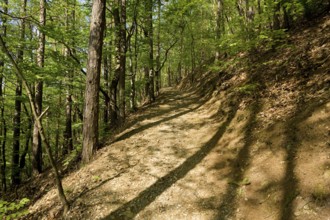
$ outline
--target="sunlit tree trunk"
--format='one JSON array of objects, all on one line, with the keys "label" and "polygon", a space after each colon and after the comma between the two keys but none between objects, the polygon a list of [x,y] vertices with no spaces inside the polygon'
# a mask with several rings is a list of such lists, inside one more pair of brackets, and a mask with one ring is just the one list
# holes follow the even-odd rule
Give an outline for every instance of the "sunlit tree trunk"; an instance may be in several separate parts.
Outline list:
[{"label": "sunlit tree trunk", "polygon": [[[35,121],[34,125],[33,134],[32,158],[32,162],[33,174],[37,174],[42,172],[42,150],[40,134],[39,133],[37,124]],[[45,42],[45,35],[40,29],[39,32],[39,45],[37,55],[37,64],[40,69],[44,68]],[[34,98],[36,106],[36,111],[37,115],[40,115],[42,111],[42,106],[43,86],[43,82],[40,80],[38,80],[35,85],[35,96]],[[40,0],[40,15],[39,19],[40,25],[41,27],[45,26],[46,22],[46,4],[45,0]]]},{"label": "sunlit tree trunk", "polygon": [[98,139],[99,135],[98,130],[99,102],[100,77],[102,57],[102,48],[104,35],[105,21],[105,14],[106,0],[94,0],[93,2],[91,20],[90,27],[90,31],[88,52],[87,71],[86,79],[85,98],[84,107],[83,144],[82,159],[84,163],[89,162],[98,145]]}]

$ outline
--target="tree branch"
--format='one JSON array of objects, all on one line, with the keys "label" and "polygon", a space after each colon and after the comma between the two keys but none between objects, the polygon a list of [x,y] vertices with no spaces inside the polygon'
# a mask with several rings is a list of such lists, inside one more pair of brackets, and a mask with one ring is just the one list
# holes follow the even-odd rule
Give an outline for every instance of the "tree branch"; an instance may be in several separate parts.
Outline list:
[{"label": "tree branch", "polygon": [[44,115],[48,112],[49,108],[49,106],[39,115],[38,119],[41,120]]},{"label": "tree branch", "polygon": [[166,62],[168,57],[168,53],[175,45],[178,41],[178,39],[176,39],[170,46],[170,47],[166,49],[165,54],[164,60],[163,61],[159,68],[160,69],[155,70],[159,72],[160,72],[162,68],[163,68]]},{"label": "tree branch", "polygon": [[[61,43],[66,47],[69,52],[70,57],[74,60],[75,60],[78,65],[82,65],[81,64],[78,58],[75,56],[74,55],[71,48],[64,42],[62,41],[58,41]],[[106,101],[109,101],[110,99],[109,95],[100,87],[99,89],[100,91],[103,95]],[[87,73],[85,73],[87,72],[82,69],[84,68],[80,68],[80,71],[86,76]]]}]

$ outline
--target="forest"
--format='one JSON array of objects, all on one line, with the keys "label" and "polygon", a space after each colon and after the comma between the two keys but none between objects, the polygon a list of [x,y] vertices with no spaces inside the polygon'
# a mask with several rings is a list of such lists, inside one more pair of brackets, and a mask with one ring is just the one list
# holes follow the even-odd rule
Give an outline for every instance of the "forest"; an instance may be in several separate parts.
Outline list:
[{"label": "forest", "polygon": [[80,0],[0,0],[0,219],[283,219],[327,219],[330,215],[330,19],[330,1],[323,0]]}]

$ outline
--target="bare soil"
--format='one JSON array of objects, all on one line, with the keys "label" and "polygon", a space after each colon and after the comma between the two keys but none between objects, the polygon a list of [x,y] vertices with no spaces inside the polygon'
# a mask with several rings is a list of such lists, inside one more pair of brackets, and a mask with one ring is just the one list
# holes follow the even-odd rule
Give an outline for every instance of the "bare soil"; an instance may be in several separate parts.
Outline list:
[{"label": "bare soil", "polygon": [[[106,147],[100,149],[92,162],[73,172],[64,178],[64,188],[72,206],[65,219],[223,219],[262,220],[269,219],[330,220],[330,48],[330,16],[325,16],[322,20],[290,38],[294,46],[274,52],[270,56],[264,55],[256,62],[246,55],[245,64],[237,63],[224,71],[210,72],[195,82],[198,88],[187,91],[171,88],[163,89],[160,97],[150,106],[131,116],[125,130],[113,137]],[[29,207],[30,215],[26,218],[35,219],[60,219],[62,209],[54,187]]]}]

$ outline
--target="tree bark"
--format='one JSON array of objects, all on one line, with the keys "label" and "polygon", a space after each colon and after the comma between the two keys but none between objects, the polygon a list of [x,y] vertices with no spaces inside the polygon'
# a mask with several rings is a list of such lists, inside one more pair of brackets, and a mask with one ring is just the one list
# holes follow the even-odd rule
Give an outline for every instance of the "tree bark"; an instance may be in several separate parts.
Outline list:
[{"label": "tree bark", "polygon": [[[42,153],[41,138],[39,133],[38,128],[37,122],[34,123],[33,134],[32,159],[32,164],[33,174],[37,174],[42,172]],[[38,80],[35,85],[35,95],[34,99],[35,101],[37,117],[41,114],[42,110],[43,83],[42,80]],[[45,45],[45,34],[41,31],[39,31],[39,44],[37,56],[37,64],[39,68],[43,68],[44,67]],[[46,22],[46,4],[45,0],[40,0],[40,16],[39,20],[40,24],[41,27],[45,26]]]},{"label": "tree bark", "polygon": [[64,140],[62,152],[62,155],[64,155],[68,153],[73,150],[73,144],[72,125],[72,99],[71,88],[68,88],[66,96],[66,100],[65,119],[65,126],[64,135],[63,133]]},{"label": "tree bark", "polygon": [[105,23],[105,14],[106,0],[94,0],[93,2],[90,29],[89,44],[88,51],[87,72],[86,81],[85,96],[84,109],[83,140],[83,144],[82,159],[85,164],[90,161],[94,152],[97,150],[99,134],[98,131],[99,101],[100,77],[102,57],[102,49],[104,33]]},{"label": "tree bark", "polygon": [[[0,143],[0,169],[1,187],[1,191],[4,192],[7,190],[6,177],[6,143],[7,129],[6,122],[4,116],[4,97],[3,90],[4,92],[3,75],[2,73],[4,70],[5,63],[4,60],[0,60],[0,72],[1,70],[0,79],[0,107],[1,121],[0,134],[3,138],[1,142]],[[3,36],[6,37],[7,35],[7,20],[6,16],[1,15],[2,25],[1,24],[2,32]],[[3,0],[3,9],[4,13],[8,14],[8,0]]]},{"label": "tree bark", "polygon": [[110,125],[111,127],[115,127],[119,125],[119,120],[117,100],[117,87],[119,82],[121,71],[121,54],[122,50],[121,45],[121,37],[120,20],[119,5],[117,4],[113,11],[113,15],[115,27],[115,52],[116,50],[115,57],[115,66],[114,75],[111,82],[110,89]]},{"label": "tree bark", "polygon": [[168,76],[168,86],[171,87],[172,86],[171,81],[172,80],[171,73],[171,69],[169,65],[167,72]]},{"label": "tree bark", "polygon": [[148,65],[149,71],[149,76],[148,78],[149,82],[149,86],[147,100],[149,104],[155,100],[154,87],[154,62],[153,43],[154,45],[153,36],[153,17],[152,19],[153,13],[153,0],[148,0],[147,4],[146,2],[147,10],[147,23],[148,35],[149,55],[149,61]]},{"label": "tree bark", "polygon": [[[107,51],[107,52],[104,56],[103,60],[103,64],[104,76],[103,74],[105,92],[108,94],[110,88],[109,83],[110,74],[112,69],[112,56],[110,51]],[[105,97],[104,102],[103,117],[103,121],[105,125],[104,130],[107,131],[109,130],[109,125],[110,107],[110,99],[106,98]],[[109,50],[111,50],[112,42],[111,38],[109,44],[107,47]],[[105,32],[105,38],[106,36],[106,30]]]},{"label": "tree bark", "polygon": [[149,71],[149,67],[147,66],[145,66],[144,69],[144,76],[145,82],[144,93],[145,97],[147,100],[148,103],[148,99],[150,87]]},{"label": "tree bark", "polygon": [[21,181],[20,176],[19,160],[20,146],[20,135],[21,115],[21,97],[22,95],[21,82],[18,78],[15,94],[16,95],[15,100],[15,105],[13,121],[13,138],[12,159],[12,170],[11,177],[12,183],[15,187],[15,185],[19,185]]},{"label": "tree bark", "polygon": [[[66,97],[65,121],[65,128],[63,136],[64,140],[62,152],[63,156],[73,150],[73,143],[72,122],[72,107],[73,103],[72,98],[72,86],[74,69],[73,68],[66,71],[67,86]],[[74,28],[74,26],[71,26],[69,21],[70,15],[73,15],[71,20],[74,20],[75,13],[74,10],[70,13],[69,9],[68,8],[70,7],[65,8],[66,16],[66,22],[65,20],[66,29],[69,30],[70,28]],[[65,47],[64,54],[65,58],[68,59],[69,55],[69,49]],[[67,1],[67,7],[69,3],[68,0]]]},{"label": "tree bark", "polygon": [[220,49],[218,45],[220,44],[221,35],[222,29],[224,32],[224,22],[223,9],[223,5],[222,0],[217,0],[216,3],[217,3],[216,8],[216,31],[215,29],[216,35],[216,50],[215,59],[218,60],[220,59]]},{"label": "tree bark", "polygon": [[[136,87],[135,82],[136,84],[136,78],[138,62],[138,26],[137,19],[138,13],[137,9],[139,2],[138,0],[135,3],[134,13],[133,17],[132,28],[132,33],[130,33],[130,37],[128,39],[128,47],[130,54],[129,60],[129,64],[130,76],[131,76],[130,81],[131,86],[130,93],[130,105],[132,112],[136,111]],[[134,33],[134,54],[133,52],[133,48],[132,37]]]},{"label": "tree bark", "polygon": [[[11,177],[12,183],[14,186],[19,185],[21,181],[20,174],[20,167],[19,163],[20,155],[19,156],[20,150],[20,133],[21,127],[20,129],[21,123],[21,107],[22,87],[22,83],[20,78],[18,78],[15,93],[15,108],[13,122],[13,140],[12,163],[12,172]],[[23,43],[25,40],[25,19],[23,18],[21,22],[20,37],[20,41]],[[17,61],[19,62],[23,62],[24,50],[24,46],[20,46],[18,50],[17,57]],[[23,0],[23,9],[22,7],[23,12],[22,14],[24,18],[26,15],[26,8],[27,0]]]},{"label": "tree bark", "polygon": [[156,62],[155,78],[156,80],[155,84],[156,90],[156,96],[160,95],[159,94],[159,92],[161,85],[161,71],[160,54],[160,49],[161,51],[160,42],[160,37],[161,19],[161,0],[159,0],[157,1],[158,9],[158,22],[157,39],[157,45]]},{"label": "tree bark", "polygon": [[20,165],[19,166],[21,171],[25,166],[26,164],[26,156],[29,150],[29,146],[32,134],[32,125],[33,117],[31,117],[25,104],[23,104],[24,110],[28,119],[27,118],[27,123],[28,123],[26,128],[25,139],[25,146],[19,160]]},{"label": "tree bark", "polygon": [[126,53],[127,49],[126,46],[127,44],[126,39],[127,41],[126,32],[126,0],[119,0],[120,4],[120,25],[119,23],[120,31],[120,39],[121,43],[120,54],[120,62],[119,89],[119,109],[120,121],[122,124],[125,119],[126,100],[125,93],[125,85],[126,65]]}]

